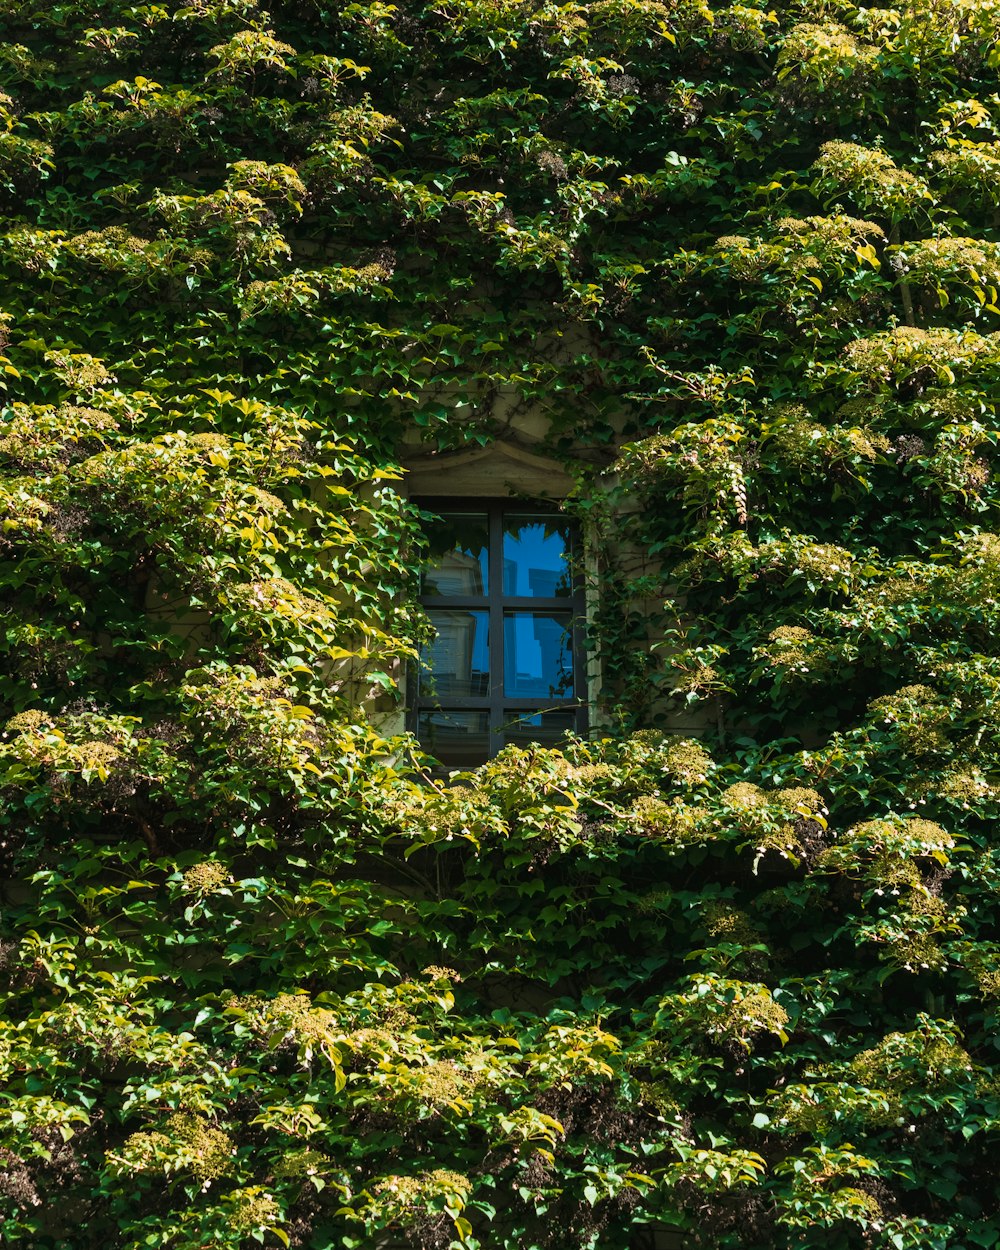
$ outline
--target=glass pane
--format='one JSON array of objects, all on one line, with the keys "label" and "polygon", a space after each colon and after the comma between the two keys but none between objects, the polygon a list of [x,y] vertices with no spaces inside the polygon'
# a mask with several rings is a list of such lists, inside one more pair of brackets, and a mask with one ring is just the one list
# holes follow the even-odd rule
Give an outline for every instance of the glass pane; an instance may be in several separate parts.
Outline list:
[{"label": "glass pane", "polygon": [[503,527],[503,592],[509,596],[540,597],[569,596],[572,592],[572,581],[569,560],[571,550],[569,524],[565,519],[551,515],[506,514]]},{"label": "glass pane", "polygon": [[549,746],[561,745],[566,734],[576,728],[576,712],[571,709],[556,709],[543,712],[528,712],[508,710],[504,717],[505,724],[503,736],[504,744],[511,744],[523,747],[533,743]]},{"label": "glass pane", "polygon": [[432,610],[428,614],[437,636],[421,649],[419,672],[419,694],[422,699],[453,697],[486,696],[489,691],[489,616],[487,611],[459,610],[448,611]]},{"label": "glass pane", "polygon": [[465,596],[486,596],[488,585],[488,519],[486,513],[448,513],[427,526],[429,549],[427,563],[422,576],[421,593],[454,597]]},{"label": "glass pane", "polygon": [[485,711],[448,711],[422,711],[418,718],[418,737],[423,749],[443,763],[460,767],[471,766],[484,762],[489,756],[489,714]]},{"label": "glass pane", "polygon": [[513,698],[570,698],[574,693],[571,617],[569,612],[545,613],[511,611],[504,614],[504,695]]}]

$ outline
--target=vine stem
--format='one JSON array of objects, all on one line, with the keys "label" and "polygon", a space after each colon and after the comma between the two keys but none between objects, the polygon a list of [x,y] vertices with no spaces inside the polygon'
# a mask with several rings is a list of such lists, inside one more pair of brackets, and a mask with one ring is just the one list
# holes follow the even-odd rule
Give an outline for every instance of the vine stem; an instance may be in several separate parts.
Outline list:
[{"label": "vine stem", "polygon": [[[916,327],[911,289],[909,283],[900,275],[899,286],[903,308],[905,324],[910,327]],[[900,228],[898,222],[892,225],[889,238],[890,244],[894,247],[898,247],[900,243]],[[902,274],[902,265],[899,266],[898,273]]]}]

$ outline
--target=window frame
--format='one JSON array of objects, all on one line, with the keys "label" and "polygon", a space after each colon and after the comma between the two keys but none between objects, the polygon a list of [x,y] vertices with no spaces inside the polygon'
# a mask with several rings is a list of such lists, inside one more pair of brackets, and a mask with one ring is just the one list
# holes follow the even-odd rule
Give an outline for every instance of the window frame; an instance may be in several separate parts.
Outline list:
[{"label": "window frame", "polygon": [[[589,714],[587,655],[584,640],[588,606],[584,573],[583,534],[578,522],[566,516],[550,501],[539,502],[516,497],[450,496],[417,496],[411,501],[424,512],[441,517],[449,513],[485,513],[488,527],[488,582],[485,595],[443,596],[418,592],[418,603],[426,611],[440,610],[487,612],[488,632],[489,690],[485,696],[453,695],[421,697],[418,665],[412,665],[408,687],[408,727],[418,736],[420,714],[435,711],[488,712],[488,753],[483,762],[494,757],[504,746],[504,730],[515,723],[506,713],[572,710],[576,715],[572,732],[583,735],[588,729]],[[505,638],[504,621],[508,613],[569,614],[570,652],[573,674],[573,694],[565,697],[513,697],[504,695]],[[505,515],[550,516],[562,518],[570,529],[570,594],[560,596],[520,596],[503,594],[503,537]]]}]

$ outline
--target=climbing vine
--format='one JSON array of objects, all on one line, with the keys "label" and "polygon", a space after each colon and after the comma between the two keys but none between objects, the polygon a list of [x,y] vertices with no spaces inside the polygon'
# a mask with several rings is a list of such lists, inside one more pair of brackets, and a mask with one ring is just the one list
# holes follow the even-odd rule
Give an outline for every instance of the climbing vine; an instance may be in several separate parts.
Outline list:
[{"label": "climbing vine", "polygon": [[[34,1250],[234,1247],[815,1250],[991,1250],[1000,1240],[996,1187],[1000,749],[1000,532],[995,481],[1000,389],[999,6],[994,0],[910,0],[897,10],[795,0],[769,8],[694,0],[360,2],[0,3],[0,500],[0,724],[0,1241]],[[579,477],[571,508],[594,536],[592,648],[602,669],[600,728],[560,750],[514,749],[445,785],[411,740],[384,727],[425,624],[411,597],[423,544],[400,466],[407,454],[520,437],[530,417]]]}]

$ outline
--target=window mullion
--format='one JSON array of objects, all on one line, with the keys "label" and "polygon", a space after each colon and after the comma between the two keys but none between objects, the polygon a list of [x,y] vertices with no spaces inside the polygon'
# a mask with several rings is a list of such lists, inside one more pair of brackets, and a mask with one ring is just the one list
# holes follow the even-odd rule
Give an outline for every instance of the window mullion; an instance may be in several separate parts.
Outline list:
[{"label": "window mullion", "polygon": [[502,745],[500,731],[503,721],[504,661],[503,632],[503,528],[502,506],[494,503],[489,510],[489,555],[488,560],[490,664],[490,756],[496,755]]}]

